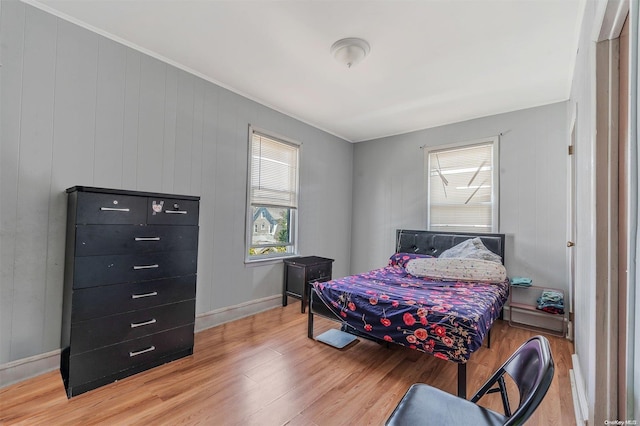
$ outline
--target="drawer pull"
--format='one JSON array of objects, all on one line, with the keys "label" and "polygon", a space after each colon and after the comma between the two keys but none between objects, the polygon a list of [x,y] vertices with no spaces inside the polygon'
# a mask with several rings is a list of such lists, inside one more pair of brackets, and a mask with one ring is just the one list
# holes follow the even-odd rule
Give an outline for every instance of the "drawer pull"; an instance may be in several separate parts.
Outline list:
[{"label": "drawer pull", "polygon": [[151,347],[135,352],[129,352],[129,356],[132,357],[136,356],[149,352],[153,351],[156,349],[155,346],[151,346]]},{"label": "drawer pull", "polygon": [[153,324],[157,322],[156,319],[152,319],[147,321],[138,323],[132,323],[130,324],[131,328],[135,328],[139,327]]},{"label": "drawer pull", "polygon": [[160,237],[135,237],[135,241],[160,241]]},{"label": "drawer pull", "polygon": [[187,214],[187,211],[185,210],[165,210],[165,213],[168,214]]},{"label": "drawer pull", "polygon": [[145,297],[157,296],[159,294],[155,291],[153,292],[142,294],[132,294],[132,299],[144,298]]},{"label": "drawer pull", "polygon": [[101,207],[100,210],[103,211],[111,211],[124,212],[128,212],[131,210],[128,208],[117,208],[105,207]]},{"label": "drawer pull", "polygon": [[154,264],[152,265],[139,265],[133,266],[133,269],[136,270],[151,269],[158,268],[159,266],[158,264]]}]

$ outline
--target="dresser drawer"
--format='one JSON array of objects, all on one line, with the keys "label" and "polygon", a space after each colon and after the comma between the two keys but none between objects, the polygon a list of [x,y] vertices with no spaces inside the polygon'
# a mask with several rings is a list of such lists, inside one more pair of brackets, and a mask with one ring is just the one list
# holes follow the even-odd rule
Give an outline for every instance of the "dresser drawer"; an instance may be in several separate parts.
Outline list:
[{"label": "dresser drawer", "polygon": [[124,195],[82,192],[77,193],[78,199],[76,215],[76,224],[142,224],[146,222],[146,197],[141,197]]},{"label": "dresser drawer", "polygon": [[74,290],[72,297],[72,308],[71,319],[72,323],[110,315],[132,311],[187,300],[195,299],[196,293],[196,275],[133,283],[129,283],[85,288]]},{"label": "dresser drawer", "polygon": [[73,287],[74,289],[129,282],[136,282],[195,274],[197,270],[197,251],[179,251],[177,252],[170,252],[124,255],[92,256],[79,257],[75,258]]},{"label": "dresser drawer", "polygon": [[185,326],[146,336],[133,340],[87,352],[69,357],[68,374],[68,386],[72,387],[84,384],[120,371],[124,371],[140,365],[150,363],[159,358],[193,347],[194,337],[194,324]]},{"label": "dresser drawer", "polygon": [[147,309],[73,323],[71,327],[71,337],[74,343],[69,354],[73,355],[145,336],[178,327],[187,325],[194,322],[195,310],[195,299],[172,304],[159,306]]},{"label": "dresser drawer", "polygon": [[115,254],[144,253],[170,251],[196,250],[198,242],[198,226],[174,226],[156,225],[150,226],[128,225],[78,225],[76,229],[75,256],[85,256]]},{"label": "dresser drawer", "polygon": [[156,198],[150,197],[147,201],[148,205],[147,214],[147,224],[180,225],[198,225],[199,205],[199,201],[164,198]]}]

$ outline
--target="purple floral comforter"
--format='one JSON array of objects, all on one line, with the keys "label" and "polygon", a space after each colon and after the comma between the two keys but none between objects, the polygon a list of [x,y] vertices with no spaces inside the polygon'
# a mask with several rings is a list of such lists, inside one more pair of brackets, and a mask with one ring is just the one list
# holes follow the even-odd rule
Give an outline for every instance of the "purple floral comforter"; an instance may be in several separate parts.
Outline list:
[{"label": "purple floral comforter", "polygon": [[437,357],[459,363],[467,362],[471,354],[480,347],[485,336],[507,300],[509,288],[508,281],[497,283],[448,282],[412,276],[405,271],[404,265],[407,260],[399,254],[392,257],[387,267],[335,280],[313,284],[315,291],[322,301],[344,322],[364,334],[432,354]]}]

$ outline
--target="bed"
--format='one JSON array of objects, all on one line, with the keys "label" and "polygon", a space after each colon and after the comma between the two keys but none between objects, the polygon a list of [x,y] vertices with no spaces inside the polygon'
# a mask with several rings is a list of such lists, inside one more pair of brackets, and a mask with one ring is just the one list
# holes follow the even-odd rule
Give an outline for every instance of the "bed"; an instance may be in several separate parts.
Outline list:
[{"label": "bed", "polygon": [[[313,338],[313,315],[319,315],[340,322],[342,331],[376,341],[402,345],[458,364],[458,396],[466,398],[466,364],[472,353],[479,349],[490,332],[492,324],[501,314],[502,308],[508,297],[509,285],[503,265],[505,240],[504,234],[449,233],[411,230],[396,230],[396,249],[386,267],[359,274],[324,282],[310,283],[310,307],[308,315],[308,337]],[[463,259],[470,254],[475,259]]]}]

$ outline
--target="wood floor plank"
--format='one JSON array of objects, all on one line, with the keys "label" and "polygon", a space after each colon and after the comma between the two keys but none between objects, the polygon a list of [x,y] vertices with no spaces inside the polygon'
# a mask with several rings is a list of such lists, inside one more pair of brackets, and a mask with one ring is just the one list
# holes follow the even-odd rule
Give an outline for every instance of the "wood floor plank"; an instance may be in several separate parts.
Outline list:
[{"label": "wood floor plank", "polygon": [[[196,333],[194,355],[153,369],[67,400],[59,372],[52,372],[0,389],[0,424],[59,425],[115,424],[140,425],[277,425],[306,426],[382,424],[412,383],[423,382],[455,394],[457,390],[457,365],[396,345],[387,346],[360,339],[341,351],[306,337],[307,316],[299,313],[299,304],[291,303],[287,307],[275,309]],[[571,341],[548,335],[556,367],[555,377],[547,396],[528,424],[532,425],[571,424],[575,423],[569,376],[573,349]],[[493,328],[491,348],[484,346],[473,354],[468,364],[468,394],[474,392],[486,379],[523,342],[536,333],[511,327],[499,320]],[[330,328],[339,328],[337,323],[316,317],[315,336]],[[482,399],[481,404],[500,412],[502,404],[498,395],[489,395]]]}]

